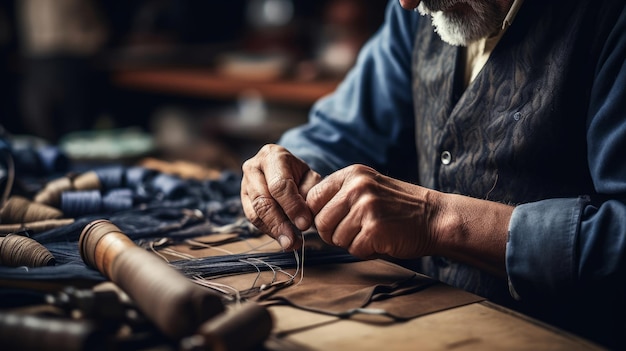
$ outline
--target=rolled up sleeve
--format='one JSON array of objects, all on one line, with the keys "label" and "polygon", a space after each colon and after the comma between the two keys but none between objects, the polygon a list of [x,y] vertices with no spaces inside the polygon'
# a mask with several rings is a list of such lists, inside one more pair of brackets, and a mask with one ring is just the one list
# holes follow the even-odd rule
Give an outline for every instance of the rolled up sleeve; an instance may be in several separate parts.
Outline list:
[{"label": "rolled up sleeve", "polygon": [[[517,299],[530,298],[538,294],[542,295],[549,294],[556,296],[564,289],[574,286],[577,272],[577,242],[582,210],[588,200],[584,197],[567,199],[553,199],[524,204],[516,207],[513,212],[509,227],[509,236],[506,249],[506,263],[509,280],[509,286],[512,296]],[[549,237],[545,234],[550,232]]]}]

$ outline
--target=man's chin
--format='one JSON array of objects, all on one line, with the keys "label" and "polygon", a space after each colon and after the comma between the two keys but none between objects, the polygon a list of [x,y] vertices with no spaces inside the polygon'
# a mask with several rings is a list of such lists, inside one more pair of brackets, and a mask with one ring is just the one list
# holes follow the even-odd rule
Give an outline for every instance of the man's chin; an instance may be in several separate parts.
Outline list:
[{"label": "man's chin", "polygon": [[436,31],[444,42],[454,46],[466,46],[472,42],[485,38],[498,31],[499,26],[499,22],[489,18],[479,18],[478,14],[473,8],[465,6],[461,8],[454,7],[449,11],[440,11],[432,12],[420,4],[417,9],[424,15],[431,17],[432,24]]}]

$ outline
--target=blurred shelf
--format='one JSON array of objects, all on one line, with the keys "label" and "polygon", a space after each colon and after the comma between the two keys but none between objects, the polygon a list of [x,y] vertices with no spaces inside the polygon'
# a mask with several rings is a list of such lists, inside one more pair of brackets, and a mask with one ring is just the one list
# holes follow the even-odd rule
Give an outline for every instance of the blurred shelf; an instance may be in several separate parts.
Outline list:
[{"label": "blurred shelf", "polygon": [[266,101],[308,107],[320,98],[334,91],[339,83],[340,79],[330,79],[307,82],[285,79],[266,81],[247,79],[235,78],[218,74],[210,70],[204,69],[169,69],[158,69],[123,71],[114,72],[111,79],[113,83],[120,87],[150,92],[202,98],[219,99],[235,99],[247,91],[254,91],[262,96]]}]

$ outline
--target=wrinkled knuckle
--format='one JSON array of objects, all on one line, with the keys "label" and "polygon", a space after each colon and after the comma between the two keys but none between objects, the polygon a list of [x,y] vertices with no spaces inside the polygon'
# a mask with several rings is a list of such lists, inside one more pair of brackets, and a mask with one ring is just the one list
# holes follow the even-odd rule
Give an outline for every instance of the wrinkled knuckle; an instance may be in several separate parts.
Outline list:
[{"label": "wrinkled knuckle", "polygon": [[356,164],[352,166],[354,172],[357,173],[361,174],[362,173],[367,173],[370,168],[367,166],[360,164]]},{"label": "wrinkled knuckle", "polygon": [[293,191],[294,187],[294,183],[290,179],[280,178],[274,178],[268,185],[268,189],[273,196],[278,197],[285,195],[289,193],[289,191]]},{"label": "wrinkled knuckle", "polygon": [[338,246],[336,247],[346,248],[345,242],[344,244],[337,235],[334,235],[332,238],[333,245]]},{"label": "wrinkled knuckle", "polygon": [[350,200],[352,204],[361,206],[365,206],[370,207],[376,200],[375,191],[368,182],[360,182],[357,184],[353,184],[353,186],[347,191],[345,196]]},{"label": "wrinkled knuckle", "polygon": [[369,192],[366,192],[361,195],[359,199],[359,203],[363,206],[367,207],[368,208],[376,208],[377,204],[377,197],[373,194]]},{"label": "wrinkled knuckle", "polygon": [[266,144],[260,149],[258,154],[261,155],[276,155],[284,153],[286,149],[283,147],[279,145],[273,144]]},{"label": "wrinkled knuckle", "polygon": [[326,220],[321,216],[319,216],[315,218],[315,225],[318,232],[323,235],[328,235],[332,234],[333,226]]},{"label": "wrinkled knuckle", "polygon": [[323,179],[321,175],[318,173],[310,169],[308,171],[308,176],[315,182],[313,183],[318,183]]},{"label": "wrinkled knuckle", "polygon": [[275,145],[273,144],[264,144],[259,151],[259,153],[271,153],[271,152],[275,147]]},{"label": "wrinkled knuckle", "polygon": [[264,227],[264,223],[260,217],[254,213],[246,213],[246,216],[250,223],[251,223],[258,228],[261,229]]},{"label": "wrinkled knuckle", "polygon": [[262,219],[267,216],[267,215],[270,211],[273,205],[274,201],[271,199],[265,196],[259,196],[251,200],[252,209],[253,208],[257,216],[261,218]]},{"label": "wrinkled knuckle", "polygon": [[375,172],[371,167],[360,164],[355,164],[348,167],[348,171],[352,176],[356,177],[369,176],[373,173],[375,173]]},{"label": "wrinkled knuckle", "polygon": [[374,190],[377,185],[377,183],[367,174],[360,174],[353,177],[352,183],[353,187],[357,189],[361,192],[370,192]]},{"label": "wrinkled knuckle", "polygon": [[249,159],[242,163],[242,169],[244,172],[250,172],[257,168],[257,163],[255,159]]},{"label": "wrinkled knuckle", "polygon": [[322,196],[322,189],[319,187],[317,186],[310,189],[306,197],[306,200],[309,201],[314,201]]},{"label": "wrinkled knuckle", "polygon": [[263,229],[264,225],[263,221],[262,220],[254,210],[250,210],[246,208],[244,208],[244,214],[248,221],[255,226],[260,229]]},{"label": "wrinkled knuckle", "polygon": [[288,152],[284,149],[280,150],[277,150],[273,152],[272,157],[275,163],[281,165],[289,165],[293,163],[295,159],[293,155]]},{"label": "wrinkled knuckle", "polygon": [[367,235],[360,234],[360,235],[356,237],[351,244],[347,249],[350,254],[354,256],[362,259],[366,259],[370,257],[374,254],[374,250],[372,250],[370,240]]}]

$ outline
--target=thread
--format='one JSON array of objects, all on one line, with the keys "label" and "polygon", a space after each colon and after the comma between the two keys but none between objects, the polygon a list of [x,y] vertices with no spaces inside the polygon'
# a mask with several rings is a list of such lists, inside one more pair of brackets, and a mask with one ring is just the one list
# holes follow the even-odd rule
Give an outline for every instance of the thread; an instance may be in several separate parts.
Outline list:
[{"label": "thread", "polygon": [[119,188],[117,189],[113,189],[107,192],[102,198],[102,207],[107,213],[117,212],[130,209],[133,207],[134,202],[133,195],[133,190],[126,188]]},{"label": "thread", "polygon": [[32,267],[54,266],[56,262],[54,256],[42,245],[30,238],[18,235],[12,235],[10,234],[4,237],[0,237],[0,265],[11,267],[19,267],[21,266]]},{"label": "thread", "polygon": [[66,190],[97,190],[103,188],[97,173],[93,171],[88,171],[76,176],[72,181],[72,188]]},{"label": "thread", "polygon": [[[273,252],[269,253],[251,253],[217,256],[212,256],[188,260],[172,261],[170,265],[181,271],[185,275],[189,277],[197,276],[206,277],[214,277],[257,272],[257,268],[264,271],[270,270],[270,267],[278,267],[283,270],[290,268],[297,268],[301,263],[295,259],[296,254],[293,252]],[[315,265],[333,263],[344,263],[355,262],[359,260],[342,249],[334,248],[330,248],[319,251],[317,250],[309,250],[306,257],[307,265]],[[262,261],[266,264],[260,265],[251,265],[250,260]]]},{"label": "thread", "polygon": [[6,202],[0,211],[0,217],[1,223],[18,223],[33,222],[50,219],[58,219],[62,217],[63,213],[57,209],[43,204],[32,202],[25,198],[20,196],[11,196]]},{"label": "thread", "polygon": [[[299,266],[300,268],[300,279],[296,285],[296,286],[302,283],[302,282],[304,278],[305,255],[305,237],[304,232],[300,232],[301,236],[302,244],[300,252],[301,252],[301,257]],[[297,251],[293,250],[296,255],[297,258]],[[296,274],[297,276],[297,271]]]},{"label": "thread", "polygon": [[100,192],[97,190],[91,190],[89,191],[66,191],[61,194],[60,206],[64,214],[69,217],[76,217],[88,214],[96,214],[102,212],[102,198]]},{"label": "thread", "polygon": [[62,193],[60,206],[64,214],[69,217],[78,217],[88,214],[111,213],[131,209],[133,206],[133,194],[131,189],[114,189],[103,196],[101,192],[97,190],[79,191],[67,191]]},{"label": "thread", "polygon": [[120,166],[108,166],[110,167],[105,167],[94,170],[97,175],[102,186],[101,189],[106,190],[123,187],[125,182],[125,176],[124,167]]},{"label": "thread", "polygon": [[98,174],[94,171],[90,171],[77,175],[70,175],[62,177],[49,181],[42,190],[37,193],[34,198],[35,202],[46,204],[55,207],[59,207],[61,202],[62,193],[69,191],[80,190],[96,190],[101,189],[103,185]]},{"label": "thread", "polygon": [[58,206],[60,202],[61,194],[65,191],[73,189],[72,181],[69,177],[65,177],[57,178],[47,183],[45,187],[39,192],[35,195],[34,200],[36,202],[56,207]]}]

